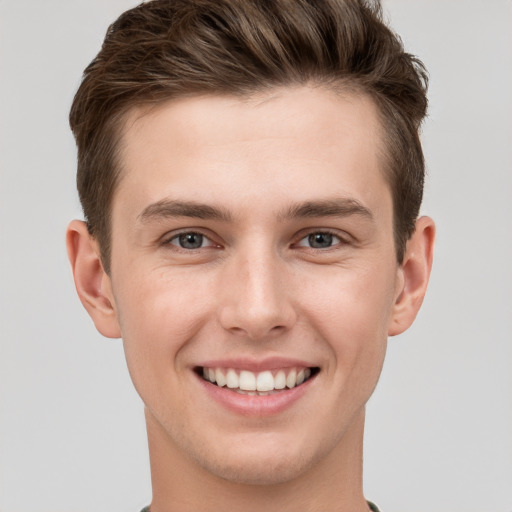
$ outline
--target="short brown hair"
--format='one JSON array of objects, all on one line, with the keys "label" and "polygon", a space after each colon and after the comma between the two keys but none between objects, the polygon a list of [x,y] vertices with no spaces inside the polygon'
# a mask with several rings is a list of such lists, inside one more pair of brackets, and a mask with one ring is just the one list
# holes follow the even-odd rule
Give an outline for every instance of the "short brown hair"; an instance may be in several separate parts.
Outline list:
[{"label": "short brown hair", "polygon": [[413,233],[423,194],[424,162],[418,131],[427,109],[427,74],[421,61],[404,51],[401,41],[383,22],[380,3],[361,0],[151,0],[125,12],[109,27],[101,50],[85,71],[70,112],[70,124],[78,146],[77,186],[89,232],[98,240],[105,269],[109,273],[111,228],[110,224],[112,196],[120,177],[119,141],[122,122],[128,110],[146,103],[157,103],[173,98],[204,94],[247,95],[279,86],[304,85],[312,82],[333,88],[346,87],[369,95],[375,101],[381,117],[387,152],[384,167],[393,198],[395,243],[398,263],[402,261],[407,241]]}]

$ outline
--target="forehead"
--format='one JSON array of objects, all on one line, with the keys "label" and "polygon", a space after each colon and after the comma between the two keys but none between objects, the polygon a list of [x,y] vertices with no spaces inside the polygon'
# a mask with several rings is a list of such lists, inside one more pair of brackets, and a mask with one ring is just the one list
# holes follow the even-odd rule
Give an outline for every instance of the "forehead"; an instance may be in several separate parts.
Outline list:
[{"label": "forehead", "polygon": [[382,173],[382,143],[381,128],[376,107],[371,99],[364,95],[335,93],[322,88],[301,87],[276,89],[268,93],[241,98],[229,96],[206,96],[172,100],[148,109],[134,109],[127,116],[122,135],[121,155],[122,169],[121,180],[114,199],[114,208],[117,196],[126,196],[141,209],[147,204],[170,196],[180,199],[189,199],[192,193],[194,200],[230,202],[243,206],[242,198],[249,200],[256,194],[275,197],[277,203],[285,198],[290,201],[307,201],[314,194],[328,195],[336,182],[338,195],[358,195],[357,199],[371,202],[373,195],[390,194]]}]

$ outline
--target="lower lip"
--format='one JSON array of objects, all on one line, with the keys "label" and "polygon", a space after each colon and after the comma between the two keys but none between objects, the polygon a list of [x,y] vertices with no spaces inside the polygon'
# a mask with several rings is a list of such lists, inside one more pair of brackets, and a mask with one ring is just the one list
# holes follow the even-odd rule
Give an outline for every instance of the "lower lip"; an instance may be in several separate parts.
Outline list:
[{"label": "lower lip", "polygon": [[277,392],[269,395],[259,396],[240,394],[226,387],[220,387],[205,380],[201,377],[197,376],[200,384],[210,397],[226,408],[240,415],[259,417],[276,415],[284,411],[290,407],[305,394],[317,376],[312,376],[302,384],[293,388]]}]

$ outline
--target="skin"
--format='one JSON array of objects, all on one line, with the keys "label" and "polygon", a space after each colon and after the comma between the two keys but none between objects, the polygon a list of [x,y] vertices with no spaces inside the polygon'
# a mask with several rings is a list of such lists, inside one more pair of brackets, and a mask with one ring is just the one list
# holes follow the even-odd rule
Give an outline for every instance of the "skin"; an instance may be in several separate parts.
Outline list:
[{"label": "skin", "polygon": [[[104,273],[96,241],[89,236],[83,222],[73,220],[68,229],[67,242],[78,294],[102,335],[123,338],[127,362],[134,383],[145,404],[153,484],[152,512],[235,510],[237,506],[246,511],[367,511],[362,491],[362,443],[365,405],[379,379],[389,335],[399,334],[411,325],[423,300],[432,262],[434,224],[430,218],[420,218],[401,265],[397,263],[393,237],[392,195],[382,173],[382,143],[376,107],[365,95],[337,95],[321,88],[278,89],[249,99],[209,96],[170,101],[148,111],[132,110],[125,123],[122,145],[123,176],[113,198],[111,274]],[[208,394],[193,368],[215,360],[255,364],[275,358],[298,360],[320,370],[297,400],[278,412],[241,414],[221,405]],[[180,247],[179,233],[201,233],[204,245],[196,249]],[[333,240],[312,248],[310,234],[329,233]]]}]

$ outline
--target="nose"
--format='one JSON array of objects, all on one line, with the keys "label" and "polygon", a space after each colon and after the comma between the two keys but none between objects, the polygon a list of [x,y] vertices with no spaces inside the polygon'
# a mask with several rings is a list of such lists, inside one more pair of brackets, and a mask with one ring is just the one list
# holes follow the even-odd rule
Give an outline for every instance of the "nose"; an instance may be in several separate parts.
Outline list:
[{"label": "nose", "polygon": [[293,326],[297,319],[297,314],[292,300],[290,284],[284,263],[270,250],[264,250],[257,252],[253,249],[235,257],[224,270],[223,277],[219,317],[222,327],[234,334],[247,337],[252,340],[263,340],[274,337],[287,331]]}]

